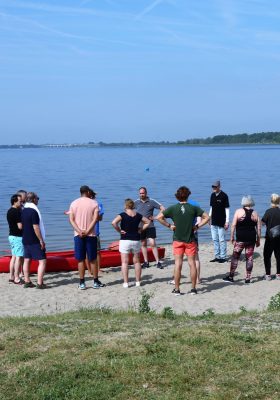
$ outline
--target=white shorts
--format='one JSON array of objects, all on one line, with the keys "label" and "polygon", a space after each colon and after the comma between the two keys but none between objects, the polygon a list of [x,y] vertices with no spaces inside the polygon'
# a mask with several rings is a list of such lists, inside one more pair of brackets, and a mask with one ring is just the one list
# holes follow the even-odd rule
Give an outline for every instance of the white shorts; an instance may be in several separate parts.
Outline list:
[{"label": "white shorts", "polygon": [[141,248],[141,243],[140,241],[126,240],[120,240],[119,243],[119,252],[121,253],[128,254],[131,252],[135,254],[135,253],[139,253]]}]

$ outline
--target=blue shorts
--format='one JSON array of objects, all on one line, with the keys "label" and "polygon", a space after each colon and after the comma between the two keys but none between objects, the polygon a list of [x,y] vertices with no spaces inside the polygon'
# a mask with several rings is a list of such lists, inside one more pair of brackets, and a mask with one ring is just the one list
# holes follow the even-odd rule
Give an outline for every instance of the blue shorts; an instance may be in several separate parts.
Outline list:
[{"label": "blue shorts", "polygon": [[46,259],[46,255],[45,250],[43,250],[42,251],[41,246],[38,242],[38,244],[24,245],[24,258],[29,259],[38,260],[42,260]]},{"label": "blue shorts", "polygon": [[75,259],[79,261],[84,261],[87,257],[89,261],[94,261],[97,257],[97,237],[95,236],[86,236],[82,238],[78,236],[74,236],[74,241]]},{"label": "blue shorts", "polygon": [[11,252],[12,256],[21,257],[25,256],[24,255],[24,249],[22,241],[22,237],[14,236],[10,235],[8,239],[9,239],[9,243],[11,248]]}]

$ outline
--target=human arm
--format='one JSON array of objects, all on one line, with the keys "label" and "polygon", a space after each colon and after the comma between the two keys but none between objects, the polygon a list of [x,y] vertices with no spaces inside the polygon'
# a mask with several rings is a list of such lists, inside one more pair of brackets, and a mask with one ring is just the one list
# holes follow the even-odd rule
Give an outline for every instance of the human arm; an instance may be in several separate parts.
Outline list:
[{"label": "human arm", "polygon": [[42,236],[40,228],[41,227],[37,224],[33,224],[33,227],[35,234],[40,242],[41,249],[44,250],[45,248],[45,243]]},{"label": "human arm", "polygon": [[261,231],[261,227],[262,225],[261,220],[257,213],[254,210],[253,214],[256,219],[257,223],[256,230],[256,247],[259,247],[260,245]]},{"label": "human arm", "polygon": [[75,217],[73,212],[70,212],[69,215],[69,221],[76,233],[77,231],[78,235],[78,236],[83,237],[84,235],[83,231],[79,228],[75,221]]},{"label": "human arm", "polygon": [[210,206],[209,213],[209,225],[211,225],[212,210],[212,206]]},{"label": "human arm", "polygon": [[22,224],[23,223],[19,222],[17,224],[18,229],[21,230],[22,230]]},{"label": "human arm", "polygon": [[161,223],[164,226],[172,230],[173,231],[175,231],[176,227],[173,222],[173,224],[168,223],[168,222],[163,214],[163,212],[160,212],[157,216],[156,218],[160,224]]},{"label": "human arm", "polygon": [[235,240],[234,237],[235,231],[238,219],[238,210],[237,210],[234,215],[234,216],[231,226],[231,232],[230,239],[233,244]]},{"label": "human arm", "polygon": [[226,231],[229,227],[229,213],[230,209],[229,208],[225,208],[226,219],[224,227],[224,228]]},{"label": "human arm", "polygon": [[209,215],[204,211],[202,215],[197,217],[197,222],[194,228],[196,228],[193,230],[197,231],[200,228],[208,223],[210,219]]},{"label": "human arm", "polygon": [[120,223],[122,219],[121,215],[117,215],[112,222],[112,225],[115,230],[120,233],[124,233],[126,232],[122,231],[119,225],[119,223]]},{"label": "human arm", "polygon": [[141,221],[143,224],[141,229],[140,227],[140,232],[141,232],[147,229],[151,222],[148,218],[144,217],[142,217]]},{"label": "human arm", "polygon": [[91,222],[87,229],[88,230],[83,231],[85,236],[87,236],[92,232],[97,221],[98,221],[99,213],[98,207],[97,207],[94,209],[92,221]]}]

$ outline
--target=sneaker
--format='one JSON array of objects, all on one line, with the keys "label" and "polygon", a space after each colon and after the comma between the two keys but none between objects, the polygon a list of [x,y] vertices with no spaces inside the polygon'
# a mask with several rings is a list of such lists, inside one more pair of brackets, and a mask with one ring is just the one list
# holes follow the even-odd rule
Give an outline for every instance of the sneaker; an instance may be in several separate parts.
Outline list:
[{"label": "sneaker", "polygon": [[80,283],[78,287],[80,290],[85,290],[86,288],[86,287],[85,283]]},{"label": "sneaker", "polygon": [[46,289],[47,287],[47,285],[43,283],[42,284],[38,284],[36,285],[36,289]]},{"label": "sneaker", "polygon": [[107,286],[106,285],[102,283],[98,278],[96,282],[98,284],[100,288]]},{"label": "sneaker", "polygon": [[231,283],[235,282],[234,281],[233,277],[229,275],[226,275],[223,279],[223,281]]},{"label": "sneaker", "polygon": [[163,269],[163,265],[162,262],[159,261],[156,265],[157,268],[159,269]]},{"label": "sneaker", "polygon": [[175,280],[170,280],[172,281],[168,281],[168,284],[173,285],[175,285]]},{"label": "sneaker", "polygon": [[149,262],[146,262],[146,261],[141,265],[142,269],[149,268]]},{"label": "sneaker", "polygon": [[210,262],[219,262],[219,259],[217,258],[213,258],[215,259],[210,260]]},{"label": "sneaker", "polygon": [[175,294],[175,296],[180,296],[181,294],[179,289],[175,289],[175,287],[172,291],[173,294]]},{"label": "sneaker", "polygon": [[196,288],[192,288],[190,294],[193,295],[197,295],[197,289]]},{"label": "sneaker", "polygon": [[251,282],[250,278],[245,278],[245,284],[249,284]]},{"label": "sneaker", "polygon": [[275,277],[276,280],[280,280],[280,274],[276,274]]},{"label": "sneaker", "polygon": [[129,287],[128,283],[124,282],[123,284],[123,288],[128,288]]},{"label": "sneaker", "polygon": [[271,275],[264,275],[263,280],[269,281],[273,280],[272,279]]},{"label": "sneaker", "polygon": [[106,286],[104,285],[106,284],[102,284],[99,280],[97,282],[96,280],[93,284],[93,289],[99,289]]},{"label": "sneaker", "polygon": [[227,259],[222,258],[218,260],[219,263],[223,263],[227,262]]},{"label": "sneaker", "polygon": [[140,287],[141,283],[140,281],[136,281],[135,284],[136,287]]},{"label": "sneaker", "polygon": [[31,282],[25,282],[24,284],[24,288],[32,288],[36,286],[30,281]]}]

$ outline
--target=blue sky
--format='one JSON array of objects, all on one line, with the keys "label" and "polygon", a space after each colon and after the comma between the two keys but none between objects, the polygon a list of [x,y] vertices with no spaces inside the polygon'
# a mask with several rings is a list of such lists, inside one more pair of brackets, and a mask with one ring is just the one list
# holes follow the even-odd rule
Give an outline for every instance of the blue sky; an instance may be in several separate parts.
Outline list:
[{"label": "blue sky", "polygon": [[280,0],[82,0],[26,1],[0,0],[0,127],[2,144],[22,143],[109,142],[155,140],[182,140],[188,138],[247,132],[280,131],[279,99],[280,89]]}]

